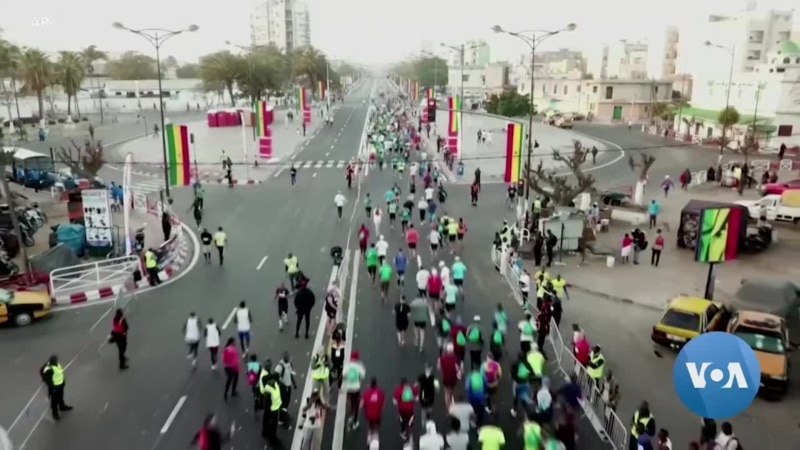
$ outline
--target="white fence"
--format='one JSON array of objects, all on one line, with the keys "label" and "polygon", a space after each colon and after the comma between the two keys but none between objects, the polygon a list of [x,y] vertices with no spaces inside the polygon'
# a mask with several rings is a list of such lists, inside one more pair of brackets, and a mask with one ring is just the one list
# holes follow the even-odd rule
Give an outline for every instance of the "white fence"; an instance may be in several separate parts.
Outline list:
[{"label": "white fence", "polygon": [[50,274],[50,294],[52,298],[57,300],[68,299],[71,295],[108,287],[121,286],[132,277],[133,272],[140,267],[139,257],[132,255],[52,270]]},{"label": "white fence", "polygon": [[[573,374],[577,376],[577,383],[581,386],[584,397],[582,405],[585,415],[600,436],[615,450],[626,450],[629,433],[627,428],[617,415],[602,398],[602,394],[595,382],[589,376],[584,366],[575,359],[572,349],[572,345],[565,345],[562,334],[555,322],[551,320],[548,341],[552,348],[552,352],[559,371],[566,378]],[[511,253],[507,248],[499,251],[493,246],[491,252],[491,259],[509,285],[518,303],[523,304],[522,295],[519,283],[519,275],[510,260]]]}]

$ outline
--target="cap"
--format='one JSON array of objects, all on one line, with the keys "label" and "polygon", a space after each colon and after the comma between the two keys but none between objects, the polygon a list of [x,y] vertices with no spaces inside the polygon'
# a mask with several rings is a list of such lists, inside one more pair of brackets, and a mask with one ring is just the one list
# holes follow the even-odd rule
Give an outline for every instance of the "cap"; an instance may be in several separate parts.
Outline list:
[{"label": "cap", "polygon": [[480,321],[480,317],[479,315],[475,315],[473,318],[473,321],[477,321],[476,322]]},{"label": "cap", "polygon": [[352,350],[351,353],[350,358],[352,361],[356,361],[359,360],[359,352],[356,350]]}]

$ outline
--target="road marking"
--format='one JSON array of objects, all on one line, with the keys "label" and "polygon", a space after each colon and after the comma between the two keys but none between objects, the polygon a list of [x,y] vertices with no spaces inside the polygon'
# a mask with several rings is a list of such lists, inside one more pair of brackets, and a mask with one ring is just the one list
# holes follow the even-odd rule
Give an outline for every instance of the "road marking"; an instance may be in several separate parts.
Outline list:
[{"label": "road marking", "polygon": [[334,145],[333,143],[330,147],[330,149],[334,149],[335,147],[335,142],[334,140]]},{"label": "road marking", "polygon": [[261,270],[261,269],[267,260],[268,258],[268,256],[264,256],[261,260],[256,269],[257,270]]},{"label": "road marking", "polygon": [[178,401],[172,410],[170,414],[166,420],[160,431],[160,434],[166,434],[172,424],[183,406],[187,399],[187,395],[183,395]]},{"label": "road marking", "polygon": [[238,308],[234,307],[229,315],[228,315],[221,328],[223,330],[227,329],[227,328],[231,323],[234,319],[237,309]]},{"label": "road marking", "polygon": [[330,153],[331,152],[326,152],[325,156],[328,157]]},{"label": "road marking", "polygon": [[[346,328],[345,347],[344,354],[349,355],[352,350],[354,335],[354,325],[356,313],[357,288],[359,269],[361,266],[361,250],[356,248],[353,264],[346,324]],[[336,417],[335,415],[332,449],[335,450],[342,449],[346,415],[347,411],[347,395],[340,395],[337,400]]]},{"label": "road marking", "polygon": [[312,178],[316,177],[317,176],[317,172],[315,172],[312,174]]}]

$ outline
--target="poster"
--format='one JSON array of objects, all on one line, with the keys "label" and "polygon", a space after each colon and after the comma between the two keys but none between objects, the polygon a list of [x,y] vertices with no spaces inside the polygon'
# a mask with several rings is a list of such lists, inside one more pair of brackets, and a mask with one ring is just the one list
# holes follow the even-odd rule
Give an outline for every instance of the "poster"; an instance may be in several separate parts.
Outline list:
[{"label": "poster", "polygon": [[741,208],[708,208],[701,211],[699,222],[695,258],[697,262],[710,263],[717,263],[729,261],[736,259],[741,232],[742,218]]},{"label": "poster", "polygon": [[105,189],[88,189],[81,191],[84,216],[84,221],[87,241],[87,245],[91,247],[111,247],[113,243],[112,238],[112,222],[110,208],[109,192]]}]

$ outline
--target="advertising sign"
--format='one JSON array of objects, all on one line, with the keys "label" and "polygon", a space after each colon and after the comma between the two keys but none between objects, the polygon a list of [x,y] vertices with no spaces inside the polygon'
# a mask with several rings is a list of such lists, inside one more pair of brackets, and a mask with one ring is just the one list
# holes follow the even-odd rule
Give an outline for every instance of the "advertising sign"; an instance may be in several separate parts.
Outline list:
[{"label": "advertising sign", "polygon": [[89,189],[81,191],[85,228],[87,241],[87,245],[91,247],[111,247],[113,243],[112,223],[109,193],[107,189]]}]

